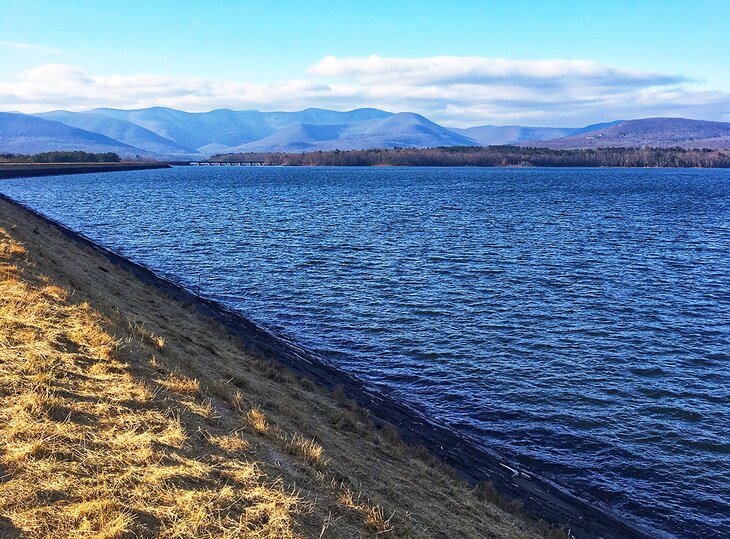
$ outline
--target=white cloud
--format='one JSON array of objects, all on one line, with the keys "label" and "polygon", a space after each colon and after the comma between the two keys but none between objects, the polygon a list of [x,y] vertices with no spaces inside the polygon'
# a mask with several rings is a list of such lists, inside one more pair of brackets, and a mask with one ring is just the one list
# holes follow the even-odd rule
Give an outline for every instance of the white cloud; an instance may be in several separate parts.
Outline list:
[{"label": "white cloud", "polygon": [[277,110],[297,110],[312,106],[342,110],[360,107],[375,107],[393,111],[414,111],[446,125],[461,126],[486,124],[578,125],[614,119],[667,115],[730,121],[730,96],[727,92],[690,89],[685,77],[608,66],[581,60],[522,61],[471,57],[387,58],[372,56],[364,58],[325,57],[309,69],[310,78],[263,84],[150,74],[116,75],[93,75],[78,67],[64,64],[43,64],[21,73],[13,82],[0,82],[0,110],[35,112],[53,109],[86,110],[96,107],[138,108],[153,106],[165,106],[194,111],[203,111],[218,108]]},{"label": "white cloud", "polygon": [[531,61],[484,57],[450,56],[440,56],[425,58],[401,58],[372,55],[368,57],[352,57],[342,58],[327,56],[309,69],[310,73],[316,76],[349,79],[368,84],[386,84],[396,82],[414,84],[505,84],[557,85],[578,84],[589,86],[607,86],[611,87],[661,85],[685,82],[685,77],[615,67],[584,60],[572,60],[558,59]]},{"label": "white cloud", "polygon": [[11,109],[33,112],[55,108],[66,108],[70,110],[82,110],[102,106],[129,108],[156,106],[180,107],[191,110],[207,110],[218,107],[269,106],[278,103],[296,107],[298,99],[305,103],[319,95],[329,91],[329,87],[317,81],[297,80],[268,85],[208,80],[201,78],[183,78],[150,74],[96,76],[85,73],[80,67],[62,64],[43,64],[20,74],[14,82],[0,83],[0,109]]},{"label": "white cloud", "polygon": [[62,52],[58,49],[27,43],[22,42],[0,41],[0,47],[4,47],[9,48],[35,51],[50,54],[59,54]]}]

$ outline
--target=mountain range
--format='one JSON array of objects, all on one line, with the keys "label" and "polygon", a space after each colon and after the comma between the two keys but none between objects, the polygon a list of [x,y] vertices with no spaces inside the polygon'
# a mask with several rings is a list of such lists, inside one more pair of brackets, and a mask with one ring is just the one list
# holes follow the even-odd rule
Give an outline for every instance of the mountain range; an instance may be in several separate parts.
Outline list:
[{"label": "mountain range", "polygon": [[237,111],[224,109],[195,113],[160,107],[131,110],[100,108],[84,112],[54,111],[32,115],[0,112],[0,153],[30,154],[56,150],[81,150],[91,152],[116,152],[122,156],[174,160],[198,159],[221,153],[262,152],[301,152],[338,149],[411,148],[446,146],[479,146],[513,144],[561,149],[611,147],[641,147],[730,148],[730,123],[671,118],[653,118],[611,122],[573,128],[487,125],[468,128],[446,128],[414,112],[393,113],[371,108],[365,108],[344,112],[312,108],[296,112],[262,112],[254,110]]}]

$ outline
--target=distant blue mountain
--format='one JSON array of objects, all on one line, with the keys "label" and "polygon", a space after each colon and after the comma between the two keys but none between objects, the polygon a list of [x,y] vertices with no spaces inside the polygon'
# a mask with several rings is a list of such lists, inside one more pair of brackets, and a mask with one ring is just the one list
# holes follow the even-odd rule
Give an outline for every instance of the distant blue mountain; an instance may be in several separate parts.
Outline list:
[{"label": "distant blue mountain", "polygon": [[412,148],[507,144],[531,145],[558,148],[589,148],[609,145],[639,147],[645,145],[730,148],[730,124],[671,118],[618,121],[573,128],[486,125],[462,129],[448,129],[418,114],[405,112],[396,114],[372,108],[357,109],[344,112],[313,108],[295,112],[262,112],[254,110],[237,111],[222,109],[199,113],[193,113],[161,107],[131,110],[101,108],[85,112],[54,111],[33,116],[16,113],[0,113],[0,151],[7,153],[33,153],[52,150],[81,150],[93,152],[113,151],[127,157],[136,155],[173,160],[199,159],[218,153],[234,153],[252,151],[279,151],[296,152],[339,149]]},{"label": "distant blue mountain", "polygon": [[297,123],[280,129],[263,139],[227,149],[216,148],[216,152],[277,151],[307,151],[343,149],[367,149],[400,147],[417,148],[443,146],[472,145],[476,144],[473,140],[453,132],[419,115],[412,113],[398,113],[375,119],[348,123],[320,125]]},{"label": "distant blue mountain", "polygon": [[281,127],[268,136],[261,139],[236,146],[227,146],[220,144],[213,144],[202,147],[201,151],[205,153],[223,153],[253,151],[309,151],[328,141],[337,140],[346,128],[347,124],[331,125],[303,124],[298,123]]},{"label": "distant blue mountain", "polygon": [[730,149],[730,122],[718,122],[677,118],[645,118],[590,126],[570,136],[555,139],[523,144],[525,145],[558,149],[584,149],[612,147],[638,148],[647,147],[679,147],[695,149],[709,148],[716,149]]},{"label": "distant blue mountain", "polygon": [[272,127],[279,128],[297,124],[324,125],[335,125],[350,124],[367,121],[387,118],[395,115],[392,113],[372,108],[362,108],[344,112],[315,108],[309,108],[302,111],[296,112],[275,112],[263,113],[267,121]]},{"label": "distant blue mountain", "polygon": [[125,144],[104,135],[73,127],[66,124],[29,115],[16,113],[0,113],[0,153],[31,154],[49,151],[80,150],[90,152],[114,152],[126,157],[131,157],[148,154],[144,150]]},{"label": "distant blue mountain", "polygon": [[252,110],[240,111],[221,109],[203,113],[190,113],[166,108],[157,107],[137,110],[94,109],[91,114],[133,123],[182,146],[207,154],[240,151],[307,151],[325,149],[352,149],[401,146],[405,147],[474,144],[473,140],[446,129],[418,115],[410,113],[395,114],[377,109],[367,108],[343,112],[323,109],[311,108],[296,112],[261,112]]},{"label": "distant blue mountain", "polygon": [[261,121],[261,113],[254,111],[241,111],[217,110],[205,113],[193,113],[160,107],[132,110],[108,109],[95,109],[90,112],[98,115],[131,122],[187,148],[197,149],[208,144],[215,143],[230,145],[258,139],[270,134],[273,130]]},{"label": "distant blue mountain", "polygon": [[54,111],[35,115],[38,117],[49,120],[54,120],[70,126],[105,135],[122,143],[160,155],[193,155],[197,153],[194,149],[187,148],[138,125],[124,120],[99,115],[89,112],[76,113],[65,111]]},{"label": "distant blue mountain", "polygon": [[274,134],[277,130],[297,124],[318,125],[344,125],[390,117],[391,113],[373,109],[359,109],[347,112],[342,112],[312,108],[297,112],[261,112],[253,110],[237,111],[221,109],[203,113],[191,113],[159,107],[145,109],[131,110],[109,109],[93,109],[94,114],[123,120],[134,123],[176,143],[205,153],[214,147],[218,151],[222,149],[241,146],[247,143],[261,140]]},{"label": "distant blue mountain", "polygon": [[510,144],[516,144],[524,142],[549,140],[577,135],[581,133],[606,128],[621,122],[615,121],[606,123],[592,125],[580,128],[535,127],[521,126],[501,126],[489,125],[472,127],[463,129],[453,128],[453,131],[474,140],[483,146]]}]

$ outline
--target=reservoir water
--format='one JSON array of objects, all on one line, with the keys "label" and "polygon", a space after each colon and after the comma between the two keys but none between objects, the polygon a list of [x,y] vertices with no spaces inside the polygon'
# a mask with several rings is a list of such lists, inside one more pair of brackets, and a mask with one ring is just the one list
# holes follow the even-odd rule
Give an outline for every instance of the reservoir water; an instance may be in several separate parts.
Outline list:
[{"label": "reservoir water", "polygon": [[730,171],[715,170],[182,167],[173,169],[6,180],[0,182],[0,191],[110,248],[293,339],[330,362],[379,387],[423,413],[579,493],[585,493],[663,537],[730,538]]}]

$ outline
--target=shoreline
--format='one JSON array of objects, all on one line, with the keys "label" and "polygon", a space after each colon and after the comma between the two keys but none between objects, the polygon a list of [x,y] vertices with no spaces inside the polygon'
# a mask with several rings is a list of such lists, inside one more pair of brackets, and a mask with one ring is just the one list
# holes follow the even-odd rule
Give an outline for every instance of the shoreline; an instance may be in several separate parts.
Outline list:
[{"label": "shoreline", "polygon": [[163,163],[121,162],[119,163],[0,163],[0,179],[56,175],[79,174],[104,172],[172,168],[169,164]]},{"label": "shoreline", "polygon": [[58,231],[69,241],[77,243],[90,249],[118,268],[127,272],[141,282],[156,289],[181,304],[182,308],[194,308],[198,313],[222,325],[229,334],[234,336],[248,349],[254,350],[292,372],[330,390],[342,387],[347,398],[353,399],[370,413],[370,417],[377,426],[394,425],[405,442],[414,447],[423,446],[455,470],[460,476],[473,484],[481,480],[492,480],[499,493],[508,497],[522,499],[527,514],[566,527],[576,538],[595,538],[616,536],[631,538],[643,538],[652,536],[648,532],[598,506],[596,502],[581,499],[549,481],[476,444],[456,432],[431,422],[402,403],[386,395],[367,388],[362,381],[332,366],[285,337],[270,332],[253,323],[241,315],[211,300],[203,298],[172,281],[159,276],[151,270],[98,245],[88,238],[1,194],[0,199],[21,210],[31,219],[35,218]]},{"label": "shoreline", "polygon": [[0,379],[0,536],[8,538],[87,535],[94,530],[107,537],[152,537],[179,530],[174,537],[274,537],[285,539],[326,536],[330,539],[368,538],[383,534],[406,538],[566,539],[566,532],[531,518],[487,484],[475,488],[428,452],[402,443],[394,427],[377,428],[365,410],[339,392],[331,392],[253,352],[220,323],[111,262],[94,247],[71,240],[61,229],[16,205],[0,201],[0,343]]}]

